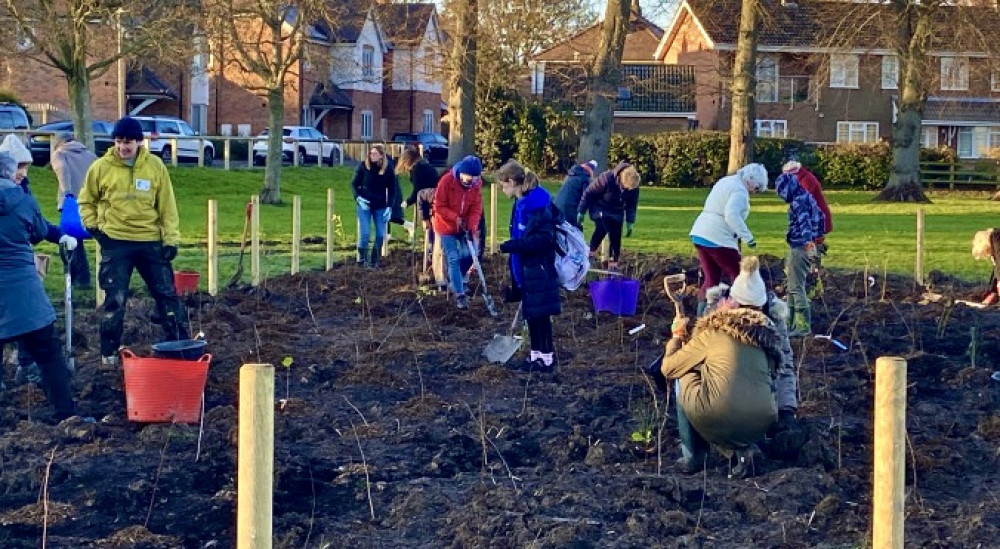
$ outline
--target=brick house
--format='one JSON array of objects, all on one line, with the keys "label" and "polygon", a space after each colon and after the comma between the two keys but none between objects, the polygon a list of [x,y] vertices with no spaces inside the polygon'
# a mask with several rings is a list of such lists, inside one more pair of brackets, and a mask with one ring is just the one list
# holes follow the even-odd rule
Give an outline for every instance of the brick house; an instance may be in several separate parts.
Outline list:
[{"label": "brick house", "polygon": [[[440,130],[441,86],[436,70],[442,37],[434,4],[378,5],[371,0],[346,0],[334,29],[324,25],[306,25],[299,39],[305,40],[306,55],[288,70],[284,86],[284,124],[314,126],[331,138],[355,140],[387,140],[394,131]],[[149,58],[129,63],[126,80],[126,103],[129,114],[178,116],[189,121],[195,130],[212,135],[255,135],[268,126],[268,107],[260,78],[227,61],[228,51],[217,41],[196,35],[192,61],[183,67]],[[3,60],[6,72],[0,83],[27,101],[37,123],[70,118],[68,95],[62,74],[32,62],[30,71],[24,61],[9,57]],[[117,74],[113,67],[91,81],[92,115],[95,119],[117,119]],[[248,21],[244,30],[252,34],[260,30],[260,22]],[[382,13],[393,24],[390,34],[378,19]]]},{"label": "brick house", "polygon": [[[885,5],[806,0],[797,4],[789,1],[764,3],[767,14],[758,35],[756,106],[756,135],[784,137],[814,142],[871,142],[890,138],[898,97],[899,61],[882,38],[893,18]],[[921,140],[924,147],[950,146],[963,158],[983,157],[989,149],[1000,147],[1000,80],[991,68],[991,58],[984,52],[966,51],[940,39],[931,51]],[[696,115],[701,128],[728,130],[730,119],[729,85],[738,32],[740,5],[739,0],[683,0],[655,50],[655,60],[671,65],[694,65],[696,86]],[[845,27],[845,6],[854,11],[858,22],[844,39],[830,39],[831,30]],[[1000,19],[994,9],[982,8],[976,23],[996,27]]]},{"label": "brick house", "polygon": [[[667,64],[655,60],[653,55],[663,36],[663,30],[632,8],[621,63],[621,80],[614,113],[614,132],[626,134],[637,134],[689,127],[689,120],[695,117],[694,84],[694,68]],[[531,73],[530,94],[543,101],[570,101],[580,115],[585,104],[586,71],[600,42],[602,29],[600,21],[565,40],[534,55],[529,61]]]},{"label": "brick house", "polygon": [[434,4],[427,3],[389,4],[380,2],[376,7],[378,18],[390,47],[385,62],[385,77],[383,81],[382,111],[387,123],[387,138],[398,132],[429,132],[440,133],[442,112],[441,55],[444,40]]}]

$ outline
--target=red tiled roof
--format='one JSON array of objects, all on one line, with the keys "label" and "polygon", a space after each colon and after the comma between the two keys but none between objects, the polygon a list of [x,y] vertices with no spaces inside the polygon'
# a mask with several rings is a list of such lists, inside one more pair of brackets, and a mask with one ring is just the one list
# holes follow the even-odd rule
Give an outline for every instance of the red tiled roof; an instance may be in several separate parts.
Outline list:
[{"label": "red tiled roof", "polygon": [[[804,0],[784,5],[778,0],[761,0],[762,14],[758,37],[758,47],[810,48],[886,49],[890,47],[889,40],[897,31],[901,19],[891,4],[842,1]],[[985,51],[982,47],[976,47],[974,33],[956,33],[954,29],[973,24],[980,29],[991,33],[1000,27],[1000,13],[994,8],[961,6],[941,6],[934,11],[932,27],[934,31],[931,49],[949,51]],[[714,43],[736,45],[740,14],[740,0],[687,0],[686,3]]]},{"label": "red tiled roof", "polygon": [[[651,62],[653,58],[653,53],[663,35],[663,30],[655,24],[633,11],[631,15],[622,58],[622,62]],[[598,22],[566,40],[539,53],[531,58],[536,61],[577,61],[591,56],[600,42],[602,29],[601,22]]]}]

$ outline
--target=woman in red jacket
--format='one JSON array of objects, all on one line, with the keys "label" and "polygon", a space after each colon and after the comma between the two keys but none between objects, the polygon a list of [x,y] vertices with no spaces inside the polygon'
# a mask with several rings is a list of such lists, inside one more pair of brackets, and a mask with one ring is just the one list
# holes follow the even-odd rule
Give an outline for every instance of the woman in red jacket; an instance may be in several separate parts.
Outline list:
[{"label": "woman in red jacket", "polygon": [[447,261],[450,286],[456,297],[456,306],[460,309],[468,309],[468,300],[465,294],[461,259],[471,255],[465,237],[471,238],[476,243],[480,242],[479,228],[483,213],[481,187],[482,161],[477,157],[469,154],[441,177],[434,196],[432,224],[435,233],[440,239]]}]

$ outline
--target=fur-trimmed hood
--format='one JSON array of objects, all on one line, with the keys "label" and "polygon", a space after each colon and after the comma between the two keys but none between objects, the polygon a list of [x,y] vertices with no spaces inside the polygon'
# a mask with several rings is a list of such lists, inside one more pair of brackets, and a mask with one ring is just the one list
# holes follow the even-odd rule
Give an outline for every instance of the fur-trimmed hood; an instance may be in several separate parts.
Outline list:
[{"label": "fur-trimmed hood", "polygon": [[743,344],[759,348],[775,360],[775,364],[780,364],[782,360],[782,350],[781,339],[773,321],[760,310],[748,308],[738,308],[729,310],[716,310],[707,314],[696,322],[694,333],[695,335],[704,330],[716,331],[728,336]]}]

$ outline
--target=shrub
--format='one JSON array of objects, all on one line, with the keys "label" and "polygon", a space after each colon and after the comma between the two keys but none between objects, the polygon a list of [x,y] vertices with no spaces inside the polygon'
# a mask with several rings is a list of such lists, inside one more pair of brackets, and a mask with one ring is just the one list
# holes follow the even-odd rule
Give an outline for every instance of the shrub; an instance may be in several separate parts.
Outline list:
[{"label": "shrub", "polygon": [[825,187],[834,187],[855,189],[876,190],[884,187],[891,173],[891,150],[889,144],[884,142],[869,144],[842,144],[824,147],[817,149],[814,163],[802,163],[815,172]]}]

